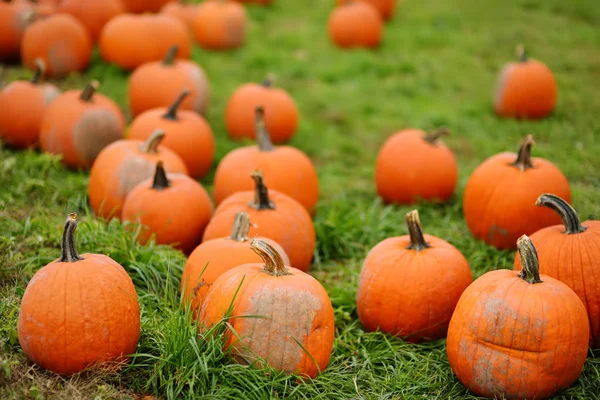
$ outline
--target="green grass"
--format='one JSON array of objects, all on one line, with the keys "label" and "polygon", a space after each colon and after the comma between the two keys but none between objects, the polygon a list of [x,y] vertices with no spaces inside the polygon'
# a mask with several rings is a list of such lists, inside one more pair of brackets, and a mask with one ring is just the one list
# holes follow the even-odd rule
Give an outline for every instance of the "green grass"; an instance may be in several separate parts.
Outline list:
[{"label": "green grass", "polygon": [[[207,117],[217,137],[218,160],[239,144],[227,139],[223,117],[227,97],[243,82],[260,80],[272,72],[278,85],[287,89],[298,102],[302,117],[300,128],[292,143],[310,155],[318,167],[322,193],[315,221],[319,241],[312,272],[324,285],[331,297],[336,317],[336,340],[329,368],[315,380],[298,384],[295,379],[268,369],[257,369],[230,363],[217,337],[200,337],[179,303],[178,284],[185,257],[166,246],[138,246],[116,220],[108,224],[94,218],[87,206],[87,174],[65,170],[57,158],[35,152],[17,152],[0,147],[0,398],[135,398],[147,393],[165,398],[248,399],[288,398],[307,399],[446,399],[475,398],[454,378],[446,357],[444,341],[415,345],[378,333],[363,333],[355,309],[357,279],[364,256],[373,245],[388,236],[406,234],[403,217],[410,207],[384,206],[377,199],[372,175],[377,149],[391,133],[407,127],[433,129],[447,125],[454,134],[446,140],[459,159],[460,179],[455,198],[446,205],[422,204],[418,206],[425,232],[447,239],[465,254],[475,275],[512,265],[513,253],[498,251],[472,239],[462,216],[462,192],[469,174],[484,159],[500,151],[516,150],[523,134],[535,133],[534,155],[551,159],[571,181],[574,204],[583,218],[600,219],[600,96],[600,8],[595,0],[489,0],[403,0],[395,19],[386,28],[384,45],[376,51],[338,51],[328,41],[325,25],[334,0],[277,0],[271,9],[248,7],[252,19],[246,47],[234,52],[212,53],[196,49],[192,57],[204,67],[212,81],[213,97]],[[77,237],[80,252],[103,252],[123,264],[135,282],[142,308],[142,334],[137,354],[127,368],[115,374],[86,373],[70,378],[59,378],[28,363],[19,347],[16,330],[19,301],[32,274],[58,256],[62,226],[66,214],[74,211],[83,215]],[[540,122],[501,120],[490,111],[497,70],[514,56],[515,44],[524,42],[531,56],[545,61],[555,73],[559,84],[559,101],[554,115]],[[89,71],[57,83],[64,89],[79,88],[92,77],[102,82],[101,91],[126,108],[126,73],[102,63],[97,55]],[[557,399],[600,399],[600,350],[590,356],[578,381]],[[6,81],[29,76],[22,68],[6,67],[3,77]],[[210,189],[212,173],[202,181]]]}]

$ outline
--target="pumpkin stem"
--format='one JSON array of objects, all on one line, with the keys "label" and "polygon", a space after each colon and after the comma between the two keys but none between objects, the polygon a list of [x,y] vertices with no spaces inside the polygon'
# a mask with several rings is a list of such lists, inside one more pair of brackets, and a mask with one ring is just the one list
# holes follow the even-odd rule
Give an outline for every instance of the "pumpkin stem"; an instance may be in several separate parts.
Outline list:
[{"label": "pumpkin stem", "polygon": [[44,61],[40,58],[36,58],[35,61],[36,69],[30,81],[31,83],[36,84],[40,84],[45,74],[46,68]]},{"label": "pumpkin stem", "polygon": [[165,56],[163,59],[163,65],[169,66],[173,64],[175,60],[178,50],[178,45],[174,45],[170,47]]},{"label": "pumpkin stem", "polygon": [[517,57],[518,57],[520,62],[526,62],[528,61],[528,57],[523,44],[518,44],[516,48]]},{"label": "pumpkin stem", "polygon": [[154,177],[152,186],[151,188],[155,190],[161,191],[170,187],[171,186],[170,182],[167,177],[165,169],[162,161],[158,161],[157,164]]},{"label": "pumpkin stem", "polygon": [[251,224],[249,214],[245,212],[239,212],[235,214],[232,230],[230,235],[230,239],[236,241],[240,242],[244,242],[248,240],[248,235]]},{"label": "pumpkin stem", "polygon": [[261,83],[262,86],[267,88],[271,88],[273,85],[273,77],[269,74]]},{"label": "pumpkin stem", "polygon": [[270,138],[270,136],[267,130],[264,117],[264,108],[261,106],[257,106],[255,110],[255,120],[256,140],[260,151],[273,151],[274,147]]},{"label": "pumpkin stem", "polygon": [[532,134],[527,134],[522,141],[521,146],[518,152],[518,156],[515,162],[511,165],[520,169],[522,172],[530,168],[533,168],[531,157],[531,148],[535,142]]},{"label": "pumpkin stem", "polygon": [[556,212],[560,216],[565,227],[565,234],[576,234],[584,232],[587,228],[583,226],[574,208],[564,200],[558,196],[551,194],[543,194],[536,201],[536,206],[541,206],[549,208]]},{"label": "pumpkin stem", "polygon": [[58,262],[76,262],[84,259],[78,255],[75,245],[75,240],[74,236],[78,224],[77,219],[77,213],[72,213],[68,215],[64,227],[62,241],[61,256]]},{"label": "pumpkin stem", "polygon": [[279,276],[292,275],[285,266],[282,258],[278,251],[270,244],[263,240],[254,238],[249,246],[255,253],[261,257],[265,264],[262,271],[274,276]]},{"label": "pumpkin stem", "polygon": [[517,241],[517,246],[521,259],[522,269],[518,276],[530,284],[541,283],[539,271],[539,260],[537,252],[531,240],[527,235],[522,235]]},{"label": "pumpkin stem", "polygon": [[254,170],[251,175],[255,182],[255,197],[253,202],[248,205],[252,207],[257,210],[263,210],[268,209],[272,210],[275,209],[275,205],[271,201],[268,194],[268,189],[265,185],[263,179],[262,172],[259,170]]},{"label": "pumpkin stem", "polygon": [[85,102],[91,102],[94,94],[98,89],[100,85],[98,81],[94,80],[89,83],[86,86],[82,92],[81,91],[80,99]]},{"label": "pumpkin stem", "polygon": [[159,128],[153,131],[151,135],[144,141],[140,148],[140,151],[147,154],[157,154],[157,149],[160,143],[164,138],[166,134],[165,131]]},{"label": "pumpkin stem", "polygon": [[418,210],[413,210],[406,214],[405,219],[408,228],[410,239],[410,244],[407,249],[419,251],[432,247],[425,241],[419,218]]},{"label": "pumpkin stem", "polygon": [[433,145],[435,145],[438,140],[443,136],[447,136],[450,135],[450,131],[447,127],[443,127],[428,133],[423,136],[423,139],[427,142]]},{"label": "pumpkin stem", "polygon": [[181,104],[190,93],[189,89],[184,89],[176,99],[170,106],[167,111],[163,116],[163,118],[171,120],[177,120],[177,112]]}]

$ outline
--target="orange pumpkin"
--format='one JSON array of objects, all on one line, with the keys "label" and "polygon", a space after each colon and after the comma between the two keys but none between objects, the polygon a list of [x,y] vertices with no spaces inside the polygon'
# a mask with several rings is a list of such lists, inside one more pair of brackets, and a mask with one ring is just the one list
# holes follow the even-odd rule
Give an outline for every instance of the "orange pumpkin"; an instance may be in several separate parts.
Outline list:
[{"label": "orange pumpkin", "polygon": [[382,39],[384,24],[382,18],[375,7],[370,4],[362,2],[347,1],[342,5],[335,8],[330,15],[328,22],[328,29],[330,37],[333,43],[339,47],[344,48],[351,48],[362,47],[371,48],[378,47]]},{"label": "orange pumpkin", "polygon": [[[582,224],[575,210],[564,200],[552,194],[544,194],[537,199],[536,205],[549,208],[558,214],[562,220],[563,224],[544,228],[534,233],[531,238],[539,254],[540,272],[563,282],[575,291],[586,307],[590,323],[591,333],[591,347],[600,349],[600,280],[595,279],[595,271],[600,270],[600,221],[587,221]],[[521,258],[517,252],[514,264],[515,270],[522,270]]]},{"label": "orange pumpkin", "polygon": [[387,140],[378,153],[375,171],[375,179],[378,192],[381,198],[388,203],[410,204],[422,200],[435,200],[448,201],[454,193],[458,179],[458,167],[453,153],[439,139],[441,135],[448,134],[447,130],[440,130],[429,133],[415,129],[407,129],[395,134]]},{"label": "orange pumpkin", "polygon": [[126,8],[128,12],[133,13],[157,13],[165,4],[175,1],[173,0],[120,0]]},{"label": "orange pumpkin", "polygon": [[161,60],[173,45],[178,47],[177,58],[189,58],[191,51],[191,39],[185,24],[175,17],[165,14],[144,14],[140,15],[130,14],[123,14],[117,16],[109,21],[102,30],[99,43],[101,56],[105,61],[113,63],[126,70],[132,70],[145,63]]},{"label": "orange pumpkin", "polygon": [[288,373],[293,373],[314,378],[327,367],[333,346],[334,334],[334,316],[331,302],[325,290],[317,280],[296,268],[286,268],[280,255],[268,242],[254,239],[250,247],[263,259],[263,263],[245,264],[227,271],[216,280],[207,295],[201,309],[199,320],[205,329],[216,324],[229,315],[228,322],[236,333],[227,332],[226,347],[231,348],[237,361],[241,363],[254,364],[257,360],[262,360],[274,369]]},{"label": "orange pumpkin", "polygon": [[[249,215],[245,212],[238,212],[235,216],[230,236],[205,241],[192,252],[187,261],[182,275],[181,286],[182,297],[185,305],[189,305],[194,312],[199,312],[203,300],[217,278],[227,271],[241,265],[251,263],[258,263],[262,260],[250,247],[251,242],[247,236],[251,225]],[[257,238],[268,242],[281,255],[284,265],[290,265],[289,258],[281,246],[272,240],[263,237]]]},{"label": "orange pumpkin", "polygon": [[120,140],[111,144],[101,152],[94,163],[90,172],[88,191],[91,208],[98,216],[108,219],[115,217],[120,218],[125,197],[136,185],[152,176],[155,170],[156,161],[162,160],[166,168],[173,173],[180,173],[187,174],[187,168],[179,156],[169,149],[159,145],[165,136],[165,130],[156,130],[146,141],[136,140]]},{"label": "orange pumpkin", "polygon": [[40,134],[40,145],[42,150],[48,153],[62,155],[64,164],[72,168],[90,168],[101,150],[113,142],[122,138],[125,127],[125,119],[117,104],[109,98],[97,93],[99,82],[93,81],[82,91],[73,90],[63,93],[50,103],[43,115]]},{"label": "orange pumpkin", "polygon": [[551,113],[556,105],[557,97],[557,85],[552,71],[540,61],[528,59],[523,47],[519,46],[518,50],[520,61],[516,63],[511,63],[504,67],[499,76],[494,102],[494,107],[497,114],[504,117],[529,118],[534,119],[543,118]]},{"label": "orange pumpkin", "polygon": [[42,60],[38,59],[36,72],[30,81],[16,81],[12,82],[0,91],[0,137],[9,145],[18,148],[35,147],[38,142],[42,118],[43,114],[49,103],[57,97],[60,93],[59,89],[51,84],[42,83],[45,70],[45,66]]},{"label": "orange pumpkin", "polygon": [[213,133],[206,120],[193,111],[177,109],[190,91],[184,90],[178,97],[169,109],[163,108],[156,108],[145,112],[132,121],[127,138],[144,140],[148,138],[156,128],[163,129],[169,133],[163,142],[164,146],[169,148],[179,155],[186,165],[190,176],[196,179],[200,179],[210,170],[215,154],[215,141]]},{"label": "orange pumpkin", "polygon": [[245,42],[246,28],[248,20],[244,7],[238,3],[227,0],[221,0],[217,1],[206,1],[198,5],[196,16],[193,25],[193,29],[196,40],[203,48],[214,50],[220,50],[236,48],[241,46]]},{"label": "orange pumpkin", "polygon": [[270,5],[273,3],[273,0],[233,0],[241,3],[252,4],[256,4],[265,6]]},{"label": "orange pumpkin", "polygon": [[179,19],[187,25],[190,30],[193,30],[193,26],[195,18],[196,18],[198,5],[194,3],[195,4],[191,4],[181,3],[176,1],[172,1],[167,3],[161,8],[160,13],[163,13],[171,15]]},{"label": "orange pumpkin", "polygon": [[560,218],[549,210],[537,208],[534,204],[538,196],[547,192],[555,193],[570,202],[571,194],[567,179],[555,165],[545,159],[531,157],[531,148],[534,143],[532,135],[527,135],[524,139],[518,154],[507,152],[501,153],[489,158],[474,171],[468,181],[464,192],[463,209],[466,221],[475,238],[483,240],[487,243],[501,249],[514,248],[516,240],[523,234],[531,234],[542,228],[560,223]]},{"label": "orange pumpkin", "polygon": [[75,71],[83,71],[87,68],[90,61],[92,49],[92,41],[85,27],[73,16],[66,14],[56,14],[35,21],[29,25],[23,36],[21,44],[21,56],[23,64],[34,71],[35,67],[35,60],[40,57],[45,63],[47,68],[46,75],[59,78]]},{"label": "orange pumpkin", "polygon": [[230,136],[235,139],[249,138],[256,139],[255,109],[260,106],[266,110],[265,120],[266,126],[274,143],[280,143],[290,140],[295,133],[298,125],[299,115],[297,107],[292,97],[282,89],[272,87],[272,82],[269,78],[261,84],[248,83],[239,87],[230,98],[227,105],[225,116],[227,129]]},{"label": "orange pumpkin", "polygon": [[21,41],[23,34],[33,15],[33,5],[26,2],[15,2],[9,3],[0,1],[0,61],[14,61],[18,60],[20,55]]},{"label": "orange pumpkin", "polygon": [[445,337],[453,311],[462,293],[472,283],[472,276],[467,260],[455,247],[443,240],[430,235],[424,235],[420,225],[418,211],[414,210],[405,215],[409,235],[389,238],[376,245],[369,253],[364,262],[359,279],[357,298],[357,309],[359,317],[366,331],[380,330],[401,337],[410,342],[417,342],[439,339]]},{"label": "orange pumpkin", "polygon": [[[370,4],[375,7],[383,19],[388,20],[393,16],[395,10],[396,4],[396,0],[358,0]],[[337,0],[337,5],[342,5],[349,2],[349,0],[341,0]],[[350,0],[351,2],[356,0]]]},{"label": "orange pumpkin", "polygon": [[192,110],[202,114],[206,111],[210,96],[210,85],[207,77],[203,69],[195,63],[187,60],[175,59],[178,47],[172,45],[163,60],[144,64],[137,68],[132,74],[129,80],[128,93],[130,107],[132,114],[136,116],[147,110],[159,107],[168,107],[183,90],[189,90],[190,94],[181,104],[179,109]]},{"label": "orange pumpkin", "polygon": [[124,7],[119,0],[62,0],[58,5],[58,11],[72,15],[76,18],[86,27],[91,37],[93,42],[97,42],[100,38],[100,34],[105,24],[114,17],[125,12]]},{"label": "orange pumpkin", "polygon": [[305,272],[309,269],[316,245],[316,235],[314,226],[310,216],[304,207],[294,199],[277,191],[269,191],[265,185],[260,171],[254,171],[251,175],[255,182],[255,190],[238,192],[225,199],[218,207],[213,218],[207,227],[204,236],[203,241],[224,237],[229,233],[231,221],[237,212],[246,211],[255,225],[250,228],[250,236],[259,235],[274,240],[282,246],[288,255],[292,265]]},{"label": "orange pumpkin", "polygon": [[575,293],[563,283],[548,276],[539,274],[539,264],[535,248],[527,235],[518,240],[519,251],[524,262],[523,271],[497,270],[484,274],[465,290],[458,303],[449,326],[447,342],[447,353],[451,367],[462,383],[477,395],[492,398],[521,399],[544,399],[570,386],[578,377],[583,367],[588,350],[589,328],[585,307]]},{"label": "orange pumpkin", "polygon": [[44,368],[59,374],[69,375],[106,362],[123,362],[127,356],[135,352],[140,334],[140,310],[136,291],[131,279],[122,266],[109,257],[99,254],[84,254],[80,256],[76,250],[74,236],[77,225],[77,214],[70,214],[66,221],[63,236],[61,257],[40,269],[29,282],[22,299],[18,321],[18,336],[22,349],[29,359]]}]

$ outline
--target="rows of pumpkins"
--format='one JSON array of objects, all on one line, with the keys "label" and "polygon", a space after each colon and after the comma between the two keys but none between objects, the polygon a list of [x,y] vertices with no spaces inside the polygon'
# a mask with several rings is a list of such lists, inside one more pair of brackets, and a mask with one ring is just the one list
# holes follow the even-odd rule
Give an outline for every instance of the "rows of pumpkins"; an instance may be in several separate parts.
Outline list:
[{"label": "rows of pumpkins", "polygon": [[[40,147],[42,151],[59,155],[69,168],[90,170],[88,193],[92,210],[99,218],[120,218],[138,241],[172,245],[189,256],[181,279],[182,302],[191,309],[203,334],[217,332],[218,323],[227,317],[226,345],[241,363],[262,360],[275,369],[312,378],[327,368],[334,340],[334,314],[328,294],[319,282],[308,274],[317,240],[312,219],[319,196],[318,176],[310,158],[297,148],[284,145],[296,132],[299,116],[293,97],[269,80],[241,85],[229,99],[225,112],[226,127],[231,139],[254,138],[257,144],[233,150],[220,161],[214,179],[213,200],[198,181],[212,168],[215,151],[214,133],[202,115],[209,103],[209,79],[199,66],[189,60],[190,28],[202,46],[219,49],[241,44],[246,16],[242,5],[226,0],[187,5],[170,1],[66,0],[53,5],[51,1],[0,3],[0,21],[25,9],[27,24],[16,50],[6,42],[8,25],[0,23],[0,57],[18,57],[35,71],[31,81],[14,81],[0,91],[0,136],[12,148]],[[491,271],[474,281],[466,258],[447,241],[423,233],[416,209],[405,215],[409,235],[386,239],[368,252],[358,282],[357,311],[365,331],[383,331],[415,343],[447,337],[447,353],[452,368],[462,383],[476,394],[512,398],[545,398],[571,385],[581,372],[589,346],[600,348],[600,279],[594,276],[599,266],[600,224],[596,221],[581,222],[572,206],[568,179],[548,160],[532,157],[533,136],[526,135],[517,153],[500,153],[484,161],[472,174],[465,188],[463,209],[466,221],[474,237],[500,249],[518,248],[514,270]],[[140,332],[140,310],[133,282],[120,264],[103,254],[78,254],[75,244],[76,214],[70,214],[65,223],[60,258],[37,271],[23,295],[18,324],[19,341],[28,358],[47,369],[67,376],[99,363],[125,361],[136,349]],[[447,128],[428,132],[408,128],[391,136],[378,153],[374,176],[378,193],[386,203],[409,204],[423,200],[447,201],[454,195],[458,173],[456,158],[442,140]],[[528,58],[521,47],[519,63],[510,63],[501,73],[494,102],[495,111],[503,117],[542,118],[553,111],[557,95],[555,79],[545,64]],[[132,72],[127,93],[133,119],[125,137],[126,119],[115,102],[99,93],[99,82],[63,93],[43,80],[45,75],[56,77],[87,67],[92,41],[99,40],[102,58]],[[391,16],[394,0],[343,2],[333,13],[348,11],[344,7],[364,7],[382,20]],[[81,45],[53,48],[53,41],[67,40]],[[236,35],[220,30],[223,24],[237,31]],[[269,318],[230,318],[257,315]]]}]

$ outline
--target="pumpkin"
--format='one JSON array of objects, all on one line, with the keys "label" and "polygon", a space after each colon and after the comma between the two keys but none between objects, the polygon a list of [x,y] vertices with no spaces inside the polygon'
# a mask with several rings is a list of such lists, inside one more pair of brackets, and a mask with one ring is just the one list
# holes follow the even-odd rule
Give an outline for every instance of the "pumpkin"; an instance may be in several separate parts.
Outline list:
[{"label": "pumpkin", "polygon": [[125,127],[125,119],[117,104],[109,98],[97,93],[99,82],[93,81],[87,85],[83,91],[73,90],[65,92],[50,103],[43,115],[40,134],[40,145],[42,150],[49,153],[62,155],[62,161],[71,168],[89,168],[92,164],[102,149],[111,143],[122,138]]},{"label": "pumpkin", "polygon": [[91,208],[98,216],[107,219],[114,217],[120,218],[125,197],[139,183],[153,176],[155,169],[156,162],[162,160],[166,168],[173,173],[182,173],[187,174],[187,168],[179,156],[169,149],[159,145],[165,136],[165,131],[158,129],[146,141],[136,140],[120,140],[111,144],[101,152],[94,163],[90,172],[88,191]]},{"label": "pumpkin", "polygon": [[191,4],[181,3],[176,1],[172,1],[167,3],[160,9],[160,13],[163,13],[171,15],[179,19],[187,25],[190,30],[193,30],[193,24],[197,14],[197,4]]},{"label": "pumpkin", "polygon": [[451,150],[439,140],[441,136],[450,133],[446,130],[442,129],[429,133],[415,129],[406,129],[395,134],[387,140],[378,153],[375,171],[375,178],[378,194],[385,202],[390,203],[410,204],[422,200],[433,200],[448,201],[454,193],[458,179],[458,168],[456,160]]},{"label": "pumpkin", "polygon": [[252,4],[254,4],[266,6],[271,5],[273,2],[273,0],[234,0],[241,3]]},{"label": "pumpkin", "polygon": [[133,13],[156,13],[165,5],[175,0],[120,0],[126,8],[128,12]]},{"label": "pumpkin", "polygon": [[25,2],[15,2],[9,3],[0,1],[0,61],[5,62],[18,60],[20,55],[21,41],[24,32],[31,20],[34,13],[32,4]]},{"label": "pumpkin", "polygon": [[484,274],[465,290],[457,305],[449,326],[447,342],[447,354],[452,369],[462,383],[477,395],[490,398],[525,399],[544,399],[570,386],[578,377],[586,359],[589,336],[589,327],[585,307],[575,293],[563,283],[548,276],[539,274],[539,263],[535,248],[529,238],[524,235],[517,243],[523,261],[523,271],[497,270]]},{"label": "pumpkin", "polygon": [[179,155],[186,165],[190,176],[196,179],[202,178],[210,169],[215,155],[215,140],[211,129],[206,120],[193,111],[185,110],[178,110],[178,108],[190,92],[185,89],[169,108],[157,108],[144,112],[133,121],[128,132],[128,138],[144,140],[148,138],[156,128],[163,129],[169,133],[163,142],[164,146],[169,148]]},{"label": "pumpkin", "polygon": [[133,70],[141,65],[149,62],[161,60],[173,45],[178,47],[177,58],[189,58],[191,51],[191,38],[185,24],[175,17],[165,14],[121,14],[110,20],[104,27],[101,34],[99,44],[102,58],[109,63],[113,63],[126,70]]},{"label": "pumpkin", "polygon": [[178,47],[172,45],[163,60],[144,64],[137,68],[132,74],[129,80],[128,89],[129,104],[132,114],[136,116],[147,110],[159,107],[168,107],[179,94],[185,89],[191,91],[180,106],[181,109],[192,110],[202,114],[206,111],[210,96],[210,85],[207,77],[203,69],[195,63],[187,60],[175,59]]},{"label": "pumpkin", "polygon": [[382,39],[384,24],[382,18],[375,7],[368,3],[351,1],[345,0],[344,4],[334,9],[330,15],[328,22],[328,29],[331,40],[337,46],[341,48],[354,48],[358,47],[373,48],[378,47]]},{"label": "pumpkin", "polygon": [[85,71],[90,61],[92,49],[92,41],[85,27],[73,16],[66,14],[55,14],[46,18],[39,19],[30,24],[24,33],[21,44],[21,56],[23,64],[29,68],[35,71],[35,60],[40,57],[45,63],[47,68],[46,72],[47,76],[59,78],[75,71]]},{"label": "pumpkin", "polygon": [[[199,311],[203,300],[217,278],[230,269],[247,263],[258,263],[262,260],[250,247],[251,242],[247,236],[251,225],[249,215],[245,212],[239,212],[235,214],[233,226],[229,236],[206,241],[199,245],[190,255],[187,261],[182,275],[181,290],[183,302],[195,312]],[[258,238],[267,242],[281,255],[284,265],[290,265],[288,256],[280,245],[269,239],[262,237]]]},{"label": "pumpkin", "polygon": [[275,241],[280,244],[288,255],[292,266],[306,272],[310,266],[316,244],[316,235],[314,226],[309,214],[303,206],[292,198],[280,192],[273,190],[269,191],[263,180],[263,174],[259,171],[253,171],[251,176],[255,183],[255,191],[236,192],[220,203],[204,234],[203,241],[224,237],[229,233],[231,221],[237,212],[246,211],[255,225],[250,228],[250,236],[260,235]]},{"label": "pumpkin", "polygon": [[91,37],[93,42],[98,42],[102,29],[107,22],[116,16],[125,12],[120,0],[63,0],[58,5],[58,11],[72,15],[80,21],[87,29]]},{"label": "pumpkin", "polygon": [[522,46],[518,46],[519,62],[506,65],[499,75],[494,102],[494,109],[497,114],[504,117],[539,119],[549,115],[555,107],[557,99],[557,85],[552,71],[542,62],[535,60],[529,60]]},{"label": "pumpkin", "polygon": [[193,23],[193,32],[197,42],[204,48],[214,50],[222,50],[240,47],[245,42],[246,28],[248,21],[246,12],[243,6],[238,3],[227,0],[220,0],[216,1],[206,1],[198,5],[195,19]]},{"label": "pumpkin", "polygon": [[239,87],[230,98],[226,107],[225,118],[229,136],[235,139],[249,138],[256,139],[255,109],[260,106],[266,110],[265,119],[266,126],[274,143],[280,143],[290,140],[295,133],[298,125],[299,115],[296,104],[291,96],[282,89],[272,87],[271,79],[265,79],[262,84],[247,83]]},{"label": "pumpkin", "polygon": [[532,135],[528,135],[524,138],[518,154],[503,152],[487,159],[473,172],[468,181],[464,192],[463,209],[467,224],[475,237],[501,249],[514,248],[514,244],[520,235],[533,233],[542,228],[560,223],[560,218],[549,210],[538,208],[534,204],[539,195],[549,192],[554,193],[570,202],[571,194],[567,179],[555,165],[545,159],[531,157],[531,148],[534,143]]},{"label": "pumpkin", "polygon": [[45,70],[45,66],[42,60],[38,58],[36,71],[30,81],[16,81],[12,82],[0,91],[0,136],[7,144],[16,148],[24,148],[37,146],[42,118],[43,114],[49,103],[60,94],[60,90],[51,84],[42,83]]},{"label": "pumpkin", "polygon": [[[396,0],[358,0],[370,4],[375,7],[383,19],[388,20],[393,16],[395,10],[396,4]],[[343,5],[350,0],[337,0],[337,5]]]},{"label": "pumpkin", "polygon": [[136,349],[140,333],[140,310],[137,296],[132,280],[122,266],[105,255],[88,253],[80,256],[76,250],[74,236],[77,225],[77,214],[70,214],[66,221],[63,235],[61,257],[38,270],[29,282],[22,298],[18,320],[18,338],[23,351],[30,360],[46,369],[59,374],[69,375],[106,362],[123,362]]},{"label": "pumpkin", "polygon": [[325,290],[316,279],[298,269],[285,266],[281,256],[274,247],[265,241],[254,239],[250,246],[262,259],[263,263],[254,263],[241,265],[226,272],[217,279],[208,293],[202,306],[199,318],[201,325],[205,329],[218,323],[228,315],[228,324],[236,333],[227,332],[226,348],[231,348],[236,359],[240,363],[251,364],[260,359],[273,368],[286,373],[293,373],[314,378],[327,367],[333,346],[334,334],[334,315],[330,300]]},{"label": "pumpkin", "polygon": [[410,342],[418,342],[439,339],[445,337],[453,311],[462,293],[473,280],[467,260],[455,247],[443,240],[433,236],[423,234],[417,209],[406,214],[406,219],[409,235],[389,238],[376,245],[368,254],[364,262],[359,279],[357,297],[357,309],[360,320],[366,331],[382,331],[405,339]]},{"label": "pumpkin", "polygon": [[[591,332],[590,341],[592,348],[600,348],[600,281],[595,279],[595,271],[600,270],[600,259],[597,255],[600,251],[600,221],[591,221],[581,222],[575,210],[564,200],[552,194],[544,194],[537,199],[536,205],[549,208],[558,214],[562,220],[563,224],[544,228],[534,233],[531,238],[539,254],[540,272],[561,281],[570,287],[579,297],[587,309]],[[514,264],[515,270],[522,270],[521,258],[517,252]]]},{"label": "pumpkin", "polygon": [[188,254],[201,242],[203,232],[213,213],[213,206],[208,194],[201,184],[185,174],[171,174],[167,177],[162,161],[158,161],[154,178],[141,182],[128,193],[124,203],[121,217],[122,221],[136,222],[142,226],[136,236],[136,240],[145,245],[151,237],[155,238],[157,244],[170,244]]}]

